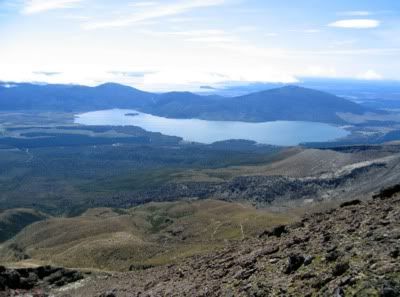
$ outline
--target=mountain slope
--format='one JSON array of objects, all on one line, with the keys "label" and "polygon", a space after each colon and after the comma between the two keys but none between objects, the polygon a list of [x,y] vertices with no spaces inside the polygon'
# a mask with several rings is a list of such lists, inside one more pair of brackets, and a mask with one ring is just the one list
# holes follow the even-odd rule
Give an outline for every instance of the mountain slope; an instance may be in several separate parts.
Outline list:
[{"label": "mountain slope", "polygon": [[111,83],[100,85],[96,87],[91,87],[76,85],[38,85],[25,83],[23,84],[17,84],[12,87],[0,87],[0,110],[4,110],[8,111],[15,110],[36,110],[59,111],[74,111],[91,110],[113,108],[138,108],[147,104],[153,98],[154,94],[148,93],[129,87],[117,84],[111,84]]},{"label": "mountain slope", "polygon": [[291,120],[324,122],[338,122],[343,121],[335,114],[345,110],[350,113],[361,114],[365,112],[365,108],[355,103],[324,92],[293,86],[288,86],[280,88],[251,94],[239,97],[235,99],[237,106],[242,106],[242,111],[248,115],[252,115],[256,119],[262,120],[266,119],[271,120],[278,120],[282,119]]},{"label": "mountain slope", "polygon": [[339,113],[362,114],[369,110],[364,107],[350,101],[324,92],[293,86],[288,86],[280,88],[254,93],[239,97],[227,98],[216,96],[201,96],[190,93],[181,93],[177,92],[164,94],[160,95],[156,104],[145,107],[145,111],[165,117],[180,118],[194,118],[212,120],[219,120],[260,122],[281,120],[294,121],[306,121],[336,123],[345,123],[345,121],[336,114]]},{"label": "mountain slope", "polygon": [[38,211],[29,209],[12,209],[8,210],[4,210],[3,212],[0,212],[0,243],[1,243],[13,237],[25,227],[33,223],[38,221],[45,220],[48,216]]},{"label": "mountain slope", "polygon": [[94,110],[116,108],[136,109],[156,115],[174,118],[193,118],[211,120],[223,120],[257,122],[281,120],[296,121],[311,121],[333,123],[346,123],[343,119],[337,116],[337,113],[362,114],[370,110],[348,100],[326,93],[309,89],[292,86],[269,90],[238,97],[231,98],[216,96],[202,96],[188,92],[173,92],[161,94],[156,94],[145,92],[123,85],[109,83],[94,87],[89,87],[74,85],[50,85],[16,84],[11,87],[0,86],[0,110],[12,111],[17,110],[78,111]]},{"label": "mountain slope", "polygon": [[100,208],[90,209],[80,216],[69,218],[52,218],[28,226],[0,248],[0,262],[13,262],[21,259],[20,255],[25,255],[22,259],[29,258],[29,262],[49,263],[71,267],[90,268],[109,270],[126,271],[131,267],[150,266],[175,262],[182,258],[195,254],[203,253],[225,245],[227,240],[237,240],[254,237],[266,228],[293,221],[295,216],[291,213],[283,214],[274,213],[267,210],[258,210],[253,207],[242,204],[210,200],[186,201],[164,203],[150,203],[130,209],[120,209]]},{"label": "mountain slope", "polygon": [[[344,203],[338,208],[306,217],[298,223],[269,230],[261,234],[258,239],[244,240],[207,255],[192,257],[177,264],[128,273],[115,273],[106,277],[102,275],[87,280],[81,287],[63,290],[63,294],[68,293],[74,296],[166,296],[286,296],[290,297],[303,296],[383,296],[387,297],[400,295],[400,264],[398,260],[400,251],[399,241],[400,235],[400,197],[388,197],[384,194],[366,202],[355,200]],[[107,295],[112,287],[112,295]]]},{"label": "mountain slope", "polygon": [[168,93],[160,94],[156,99],[157,101],[153,104],[145,108],[147,112],[171,118],[198,118],[205,119],[207,114],[211,110],[216,110],[221,113],[223,106],[219,107],[219,102],[225,102],[225,106],[230,104],[230,98],[226,98],[217,96],[203,96],[188,92],[170,92]]}]

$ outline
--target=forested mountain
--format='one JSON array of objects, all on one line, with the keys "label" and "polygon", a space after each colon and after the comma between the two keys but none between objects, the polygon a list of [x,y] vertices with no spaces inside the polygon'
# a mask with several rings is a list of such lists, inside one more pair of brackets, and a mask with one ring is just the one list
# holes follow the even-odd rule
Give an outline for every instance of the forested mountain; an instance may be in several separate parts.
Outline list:
[{"label": "forested mountain", "polygon": [[343,123],[342,119],[337,116],[338,112],[361,114],[367,111],[367,108],[345,99],[324,92],[293,86],[288,86],[249,94],[237,97],[203,96],[188,92],[174,92],[159,94],[146,92],[130,87],[117,84],[109,83],[94,87],[74,85],[39,85],[23,83],[25,84],[0,85],[0,109],[5,111],[28,110],[69,111],[75,112],[104,109],[116,108],[137,109],[144,112],[167,117],[178,118],[194,118],[212,120],[224,120],[258,122],[280,120],[314,121],[332,123]]}]

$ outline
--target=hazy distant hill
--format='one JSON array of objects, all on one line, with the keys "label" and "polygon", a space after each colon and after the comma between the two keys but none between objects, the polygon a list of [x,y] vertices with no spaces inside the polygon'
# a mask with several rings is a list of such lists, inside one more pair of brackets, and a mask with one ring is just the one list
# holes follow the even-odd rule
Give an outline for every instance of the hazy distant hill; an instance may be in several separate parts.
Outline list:
[{"label": "hazy distant hill", "polygon": [[341,122],[340,118],[335,114],[338,112],[348,112],[357,114],[361,114],[365,112],[365,108],[351,101],[323,92],[310,89],[293,86],[289,86],[251,94],[235,98],[236,107],[243,106],[242,110],[243,114],[254,117],[255,120],[279,120],[283,119],[290,120],[300,120],[326,122]]},{"label": "hazy distant hill", "polygon": [[258,122],[276,120],[292,120],[313,121],[335,123],[344,123],[335,113],[342,112],[361,114],[366,112],[367,108],[350,101],[324,92],[293,86],[288,86],[250,94],[238,97],[202,96],[188,92],[174,92],[159,94],[145,92],[123,85],[109,83],[94,87],[90,87],[74,85],[51,85],[17,84],[11,86],[0,85],[0,110],[14,111],[19,110],[79,111],[95,110],[113,108],[129,108],[167,117],[178,118],[193,118],[219,120],[237,120]]},{"label": "hazy distant hill", "polygon": [[15,84],[10,87],[0,87],[0,110],[41,110],[64,111],[77,111],[99,109],[119,107],[120,108],[130,108],[143,106],[150,103],[154,94],[148,93],[129,87],[117,84],[108,83],[95,87],[91,87],[76,85],[38,85],[25,83],[23,84]]}]

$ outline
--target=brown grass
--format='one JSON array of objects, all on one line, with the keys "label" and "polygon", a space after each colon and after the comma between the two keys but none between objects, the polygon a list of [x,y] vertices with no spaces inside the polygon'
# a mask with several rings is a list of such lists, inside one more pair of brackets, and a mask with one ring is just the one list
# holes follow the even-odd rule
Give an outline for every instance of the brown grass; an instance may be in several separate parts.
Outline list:
[{"label": "brown grass", "polygon": [[77,268],[92,268],[106,270],[127,270],[130,265],[141,265],[146,264],[157,265],[170,263],[191,255],[207,252],[223,246],[231,240],[239,240],[256,236],[264,230],[278,224],[288,223],[296,218],[290,214],[282,214],[274,213],[264,210],[258,210],[248,205],[211,200],[202,201],[187,201],[164,203],[151,203],[127,210],[119,210],[115,211],[106,208],[92,209],[77,218],[53,218],[28,226],[11,241],[4,245],[0,250],[4,260],[9,262],[13,260],[10,243],[17,244],[27,254],[31,257],[30,262],[46,263]]}]

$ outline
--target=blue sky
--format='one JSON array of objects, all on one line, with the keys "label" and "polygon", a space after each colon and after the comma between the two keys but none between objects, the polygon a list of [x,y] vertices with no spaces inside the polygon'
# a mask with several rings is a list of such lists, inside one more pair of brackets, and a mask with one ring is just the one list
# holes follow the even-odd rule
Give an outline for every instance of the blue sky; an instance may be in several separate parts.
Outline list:
[{"label": "blue sky", "polygon": [[0,81],[36,81],[54,83],[76,83],[94,85],[109,81],[118,82],[150,90],[191,89],[204,84],[210,85],[228,82],[294,82],[305,76],[368,79],[400,79],[400,0],[334,0],[284,0],[276,1],[262,0],[61,0],[0,0]]}]

